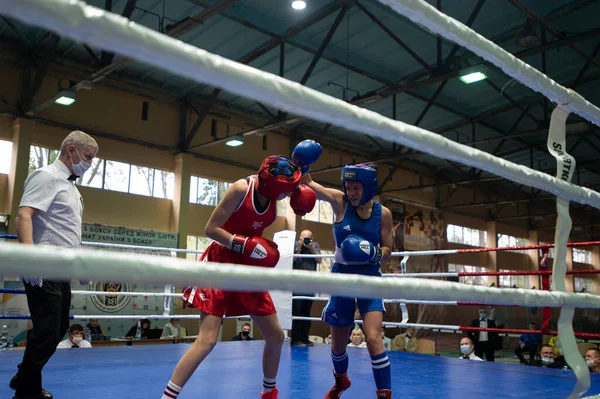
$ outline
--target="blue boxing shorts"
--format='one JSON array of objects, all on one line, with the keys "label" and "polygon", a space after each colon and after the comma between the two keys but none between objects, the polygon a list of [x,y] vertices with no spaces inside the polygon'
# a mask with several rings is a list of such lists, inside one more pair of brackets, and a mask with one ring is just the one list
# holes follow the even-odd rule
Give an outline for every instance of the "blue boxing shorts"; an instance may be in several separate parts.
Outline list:
[{"label": "blue boxing shorts", "polygon": [[[354,323],[354,316],[357,305],[361,316],[369,312],[380,311],[385,314],[385,310],[382,298],[368,298],[370,299],[348,297],[332,295],[324,309],[321,318],[331,326],[340,327],[352,326]],[[351,274],[356,274],[370,276],[381,276],[380,264],[370,265],[349,265],[334,263],[332,267],[332,273]]]}]

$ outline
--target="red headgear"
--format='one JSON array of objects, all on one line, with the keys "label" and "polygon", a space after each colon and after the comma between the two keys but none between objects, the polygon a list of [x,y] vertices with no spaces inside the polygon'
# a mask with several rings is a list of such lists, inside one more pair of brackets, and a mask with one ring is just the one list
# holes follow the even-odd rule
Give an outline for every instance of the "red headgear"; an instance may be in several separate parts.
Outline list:
[{"label": "red headgear", "polygon": [[258,172],[258,189],[259,193],[270,199],[278,199],[280,195],[294,192],[300,182],[302,175],[300,169],[287,158],[282,156],[277,156],[273,155],[266,158],[263,162]]}]

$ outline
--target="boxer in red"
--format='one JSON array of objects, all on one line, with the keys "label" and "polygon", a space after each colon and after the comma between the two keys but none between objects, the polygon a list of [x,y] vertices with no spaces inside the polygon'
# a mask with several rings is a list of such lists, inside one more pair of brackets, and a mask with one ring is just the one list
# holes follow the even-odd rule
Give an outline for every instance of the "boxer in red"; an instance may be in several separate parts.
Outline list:
[{"label": "boxer in red", "polygon": [[[262,237],[264,229],[276,220],[276,201],[292,194],[291,203],[295,212],[301,214],[311,211],[316,201],[315,193],[309,188],[299,184],[303,173],[287,157],[271,156],[264,160],[257,174],[233,183],[213,212],[205,228],[206,236],[214,240],[202,256],[202,261],[241,264],[275,268],[280,258],[276,243]],[[276,310],[268,292],[238,292],[190,287],[184,291],[184,302],[201,310],[200,327],[198,337],[193,345],[180,360],[163,394],[162,399],[175,399],[194,372],[215,346],[223,317],[249,314],[265,338],[263,357],[263,391],[260,399],[277,399],[276,378],[284,335],[276,314]]]}]

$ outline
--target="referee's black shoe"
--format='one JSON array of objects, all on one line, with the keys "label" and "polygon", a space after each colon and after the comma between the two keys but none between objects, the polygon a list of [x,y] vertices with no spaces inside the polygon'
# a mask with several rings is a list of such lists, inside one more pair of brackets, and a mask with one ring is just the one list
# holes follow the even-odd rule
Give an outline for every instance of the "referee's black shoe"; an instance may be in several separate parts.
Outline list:
[{"label": "referee's black shoe", "polygon": [[[13,399],[52,399],[53,395],[49,392],[44,389],[43,388],[40,394],[39,394],[22,397],[14,396]],[[17,375],[15,374],[11,379],[9,383],[9,387],[13,390],[16,390],[16,385]]]}]

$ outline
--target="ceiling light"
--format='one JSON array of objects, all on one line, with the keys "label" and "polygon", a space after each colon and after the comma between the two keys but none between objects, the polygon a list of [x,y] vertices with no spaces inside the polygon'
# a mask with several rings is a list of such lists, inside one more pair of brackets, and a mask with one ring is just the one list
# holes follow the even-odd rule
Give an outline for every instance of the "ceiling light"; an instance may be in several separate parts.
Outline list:
[{"label": "ceiling light", "polygon": [[291,7],[296,10],[301,10],[305,9],[307,5],[305,1],[299,0],[295,0],[291,2]]},{"label": "ceiling light", "polygon": [[537,33],[533,28],[530,19],[526,19],[525,25],[522,30],[519,34],[517,38],[517,45],[521,48],[528,48],[539,45],[541,42],[541,40]]},{"label": "ceiling light", "polygon": [[460,71],[460,75],[459,79],[466,84],[471,84],[483,80],[487,79],[486,71],[487,73],[487,68],[482,65],[466,68]]},{"label": "ceiling light", "polygon": [[65,106],[69,106],[73,104],[76,100],[75,96],[76,96],[75,92],[70,90],[63,90],[54,98],[57,98],[53,101],[57,104]]},{"label": "ceiling light", "polygon": [[232,138],[232,139],[227,141],[226,144],[228,146],[233,147],[237,147],[243,145],[243,141],[238,137],[239,138]]}]

